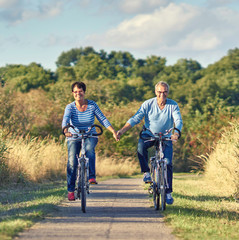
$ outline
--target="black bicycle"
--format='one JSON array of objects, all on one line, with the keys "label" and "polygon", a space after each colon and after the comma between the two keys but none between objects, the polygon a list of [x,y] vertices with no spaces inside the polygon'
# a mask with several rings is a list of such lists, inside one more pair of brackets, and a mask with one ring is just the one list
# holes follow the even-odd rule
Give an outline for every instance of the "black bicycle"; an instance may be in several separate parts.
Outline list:
[{"label": "black bicycle", "polygon": [[[154,156],[150,157],[150,171],[152,179],[152,182],[149,188],[149,192],[153,194],[153,198],[155,210],[159,210],[160,206],[160,195],[161,197],[161,209],[163,212],[166,208],[166,189],[168,188],[167,173],[167,161],[164,157],[163,148],[166,141],[172,141],[171,137],[166,137],[169,133],[175,130],[179,133],[179,138],[181,137],[181,133],[179,129],[175,128],[171,128],[171,129],[165,131],[165,133],[152,133],[150,129],[146,129],[144,125],[143,128],[140,133],[140,138],[146,141],[154,141],[155,152]],[[147,130],[150,132],[152,136],[146,136],[142,133]]]},{"label": "black bicycle", "polygon": [[[81,206],[82,212],[86,213],[86,195],[90,193],[89,188],[90,184],[89,183],[89,160],[86,156],[86,151],[85,140],[90,137],[96,137],[100,135],[102,135],[103,131],[101,127],[101,126],[95,124],[90,127],[86,132],[86,130],[82,130],[76,131],[76,130],[73,125],[68,124],[63,130],[67,128],[73,128],[76,133],[71,136],[76,139],[80,139],[81,143],[81,151],[80,155],[77,155],[78,164],[77,171],[76,182],[75,197],[79,199],[81,199]],[[98,133],[90,133],[90,132],[94,127],[99,129],[101,131]]]}]

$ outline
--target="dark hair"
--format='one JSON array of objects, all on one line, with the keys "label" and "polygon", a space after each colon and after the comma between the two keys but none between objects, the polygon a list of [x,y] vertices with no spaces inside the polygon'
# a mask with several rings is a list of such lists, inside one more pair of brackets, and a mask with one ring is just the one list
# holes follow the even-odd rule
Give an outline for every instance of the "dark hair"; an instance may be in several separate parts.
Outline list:
[{"label": "dark hair", "polygon": [[76,87],[83,89],[84,92],[86,92],[86,85],[82,82],[74,82],[71,87],[73,93],[73,89]]}]

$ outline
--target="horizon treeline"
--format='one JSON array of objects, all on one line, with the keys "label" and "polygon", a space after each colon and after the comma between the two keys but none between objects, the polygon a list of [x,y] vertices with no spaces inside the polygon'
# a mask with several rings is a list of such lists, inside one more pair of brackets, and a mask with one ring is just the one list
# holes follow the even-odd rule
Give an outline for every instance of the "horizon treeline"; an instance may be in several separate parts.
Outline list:
[{"label": "horizon treeline", "polygon": [[[166,58],[153,55],[144,59],[135,59],[130,52],[114,51],[108,53],[103,50],[97,52],[91,47],[85,48],[75,48],[61,54],[56,61],[57,68],[55,72],[43,68],[40,64],[32,63],[26,66],[21,64],[0,67],[1,84],[0,91],[1,95],[0,100],[1,105],[0,114],[0,129],[7,135],[11,134],[44,138],[49,136],[63,142],[64,138],[61,134],[61,122],[65,106],[73,100],[71,92],[71,84],[75,81],[84,81],[87,86],[86,94],[87,98],[96,101],[104,113],[116,129],[121,128],[125,123],[137,110],[144,100],[154,97],[154,86],[159,81],[165,81],[170,85],[169,98],[173,99],[178,102],[182,114],[184,125],[181,139],[175,146],[174,165],[176,171],[189,171],[195,168],[199,169],[203,168],[203,161],[198,156],[209,153],[214,144],[220,137],[222,128],[231,122],[238,120],[239,98],[239,48],[228,50],[228,54],[215,63],[203,68],[198,61],[190,59],[179,59],[174,65],[166,66]],[[118,143],[112,141],[111,133],[105,131],[99,142],[98,149],[100,155],[111,156],[115,159],[127,158],[131,155],[133,162],[136,158],[136,149],[138,136],[142,123],[127,132]]]}]

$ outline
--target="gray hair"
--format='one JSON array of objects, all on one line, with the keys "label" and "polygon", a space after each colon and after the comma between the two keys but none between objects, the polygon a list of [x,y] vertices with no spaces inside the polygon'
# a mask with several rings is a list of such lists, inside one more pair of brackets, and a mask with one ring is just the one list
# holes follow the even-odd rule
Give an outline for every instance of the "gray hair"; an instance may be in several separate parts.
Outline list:
[{"label": "gray hair", "polygon": [[163,81],[159,81],[155,86],[155,91],[159,85],[164,86],[168,87],[167,88],[168,93],[169,91],[169,87],[168,83],[167,83]]}]

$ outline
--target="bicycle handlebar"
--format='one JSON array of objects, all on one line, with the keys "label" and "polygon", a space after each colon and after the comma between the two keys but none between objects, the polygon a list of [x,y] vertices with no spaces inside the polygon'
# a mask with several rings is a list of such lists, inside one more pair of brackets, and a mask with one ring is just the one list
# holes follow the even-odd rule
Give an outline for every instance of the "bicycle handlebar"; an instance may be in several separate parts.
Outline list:
[{"label": "bicycle handlebar", "polygon": [[[63,135],[65,135],[64,130],[67,129],[71,128],[77,132],[77,134],[73,134],[72,133],[73,137],[78,137],[79,135],[79,134],[83,136],[83,135],[86,136],[84,135],[91,136],[98,136],[103,134],[103,130],[102,127],[96,124],[94,124],[90,127],[89,128],[86,132],[86,130],[79,130],[78,132],[76,131],[74,126],[69,124],[69,123],[63,128],[62,133],[63,131]],[[100,130],[100,132],[98,133],[93,133],[90,135],[89,133],[92,129],[94,127],[99,128]]]},{"label": "bicycle handlebar", "polygon": [[[175,130],[179,133],[178,140],[181,136],[181,131],[178,129],[174,127],[168,130],[167,129],[165,133],[158,132],[160,133],[151,133],[153,132],[152,131],[144,126],[143,125],[143,129],[140,132],[140,138],[143,140],[155,140],[159,139],[168,141],[172,139],[171,138],[165,137],[163,137],[171,132],[171,131]],[[148,137],[144,137],[142,133],[147,130],[148,130],[153,136]]]}]

